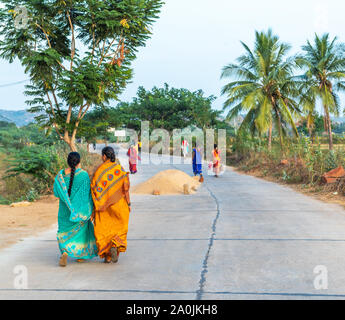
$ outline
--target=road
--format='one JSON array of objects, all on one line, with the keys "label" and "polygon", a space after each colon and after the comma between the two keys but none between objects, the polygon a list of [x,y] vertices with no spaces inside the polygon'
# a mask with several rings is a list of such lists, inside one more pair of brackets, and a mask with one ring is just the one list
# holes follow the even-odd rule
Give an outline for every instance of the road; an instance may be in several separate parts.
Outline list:
[{"label": "road", "polygon": [[[59,254],[56,239],[56,228],[33,238],[25,239],[14,246],[0,251],[0,299],[164,299],[168,300],[183,299],[345,299],[345,212],[342,207],[321,202],[298,193],[287,187],[237,173],[229,168],[220,179],[206,175],[204,184],[197,194],[189,196],[132,196],[133,211],[131,215],[128,239],[128,251],[121,256],[118,264],[107,265],[97,259],[81,265],[71,260],[67,268],[59,268],[58,263]],[[141,165],[139,174],[132,177],[132,185],[144,181],[160,171],[175,168],[191,173],[190,164],[166,165]],[[28,290],[18,290],[14,288],[16,266],[25,266],[28,273]],[[315,289],[314,282],[318,274],[314,273],[316,266],[323,266],[323,283],[328,287],[321,290]],[[122,151],[120,159],[126,159]]]}]

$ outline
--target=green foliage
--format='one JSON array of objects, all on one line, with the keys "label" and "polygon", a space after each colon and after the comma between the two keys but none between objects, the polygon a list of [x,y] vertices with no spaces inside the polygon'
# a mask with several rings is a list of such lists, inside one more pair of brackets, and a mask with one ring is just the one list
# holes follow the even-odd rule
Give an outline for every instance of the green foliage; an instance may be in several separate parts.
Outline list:
[{"label": "green foliage", "polygon": [[12,177],[17,176],[20,174],[24,174],[29,175],[33,177],[35,181],[42,181],[46,182],[47,187],[52,186],[55,174],[58,170],[59,159],[58,158],[57,151],[55,147],[47,148],[40,146],[33,146],[31,147],[25,147],[19,152],[13,154],[13,159],[8,160],[8,164],[7,177]]},{"label": "green foliage", "polygon": [[11,204],[11,200],[10,202],[7,198],[6,200],[1,194],[0,197],[0,205],[10,205]]},{"label": "green foliage", "polygon": [[[30,78],[31,83],[27,87],[26,93],[30,98],[27,102],[31,107],[30,112],[41,114],[36,118],[42,126],[55,129],[63,140],[73,149],[75,145],[74,141],[81,121],[88,111],[94,106],[106,108],[112,100],[116,100],[132,77],[131,63],[135,59],[139,48],[143,46],[151,34],[150,27],[157,18],[162,4],[162,0],[57,0],[51,1],[23,0],[3,0],[3,7],[0,11],[0,30],[2,37],[0,44],[0,57],[12,63],[16,58],[20,61]],[[19,17],[14,10],[18,5],[26,7],[29,17],[27,26],[22,29],[15,29],[15,19]]]},{"label": "green foliage", "polygon": [[325,167],[327,171],[329,171],[335,169],[337,166],[336,156],[334,151],[332,150],[330,150],[327,155],[325,161],[326,162]]},{"label": "green foliage", "polygon": [[[337,38],[330,40],[329,34],[325,34],[321,37],[315,35],[314,43],[307,42],[307,44],[302,47],[303,53],[296,58],[296,63],[301,69],[305,71],[305,75],[295,78],[300,80],[301,102],[306,113],[310,114],[315,112],[317,99],[321,100],[325,116],[324,128],[328,132],[330,149],[333,148],[330,114],[339,115],[340,109],[340,100],[337,92],[345,90],[345,63],[344,44],[337,43]],[[311,118],[311,124],[313,123]]]},{"label": "green foliage", "polygon": [[141,120],[149,121],[153,129],[159,128],[171,131],[175,129],[182,129],[192,125],[202,129],[211,128],[216,127],[222,123],[219,119],[221,112],[212,109],[212,104],[215,98],[215,96],[205,97],[203,91],[192,92],[186,89],[182,89],[170,88],[166,83],[163,88],[154,87],[150,92],[141,87],[138,89],[137,96],[131,103],[120,103],[116,109],[117,117],[124,124],[128,127],[139,131],[141,127]]},{"label": "green foliage", "polygon": [[95,108],[86,115],[79,128],[78,137],[81,137],[85,139],[87,143],[95,143],[97,139],[104,139],[111,140],[111,135],[108,131],[109,128],[116,128],[121,124],[121,120],[119,119],[118,114],[119,114],[115,108]]},{"label": "green foliage", "polygon": [[26,197],[27,201],[32,202],[36,201],[39,197],[39,195],[38,191],[34,188],[33,188],[31,189],[30,189],[26,195]]},{"label": "green foliage", "polygon": [[[320,182],[323,174],[329,171],[345,164],[345,146],[340,146],[333,150],[323,149],[318,138],[313,145],[309,137],[302,135],[299,140],[286,139],[285,144],[285,152],[284,156],[281,152],[278,141],[274,140],[271,151],[261,139],[242,136],[236,140],[233,146],[233,152],[236,156],[232,165],[238,165],[245,170],[250,170],[258,168],[267,175],[281,178],[284,182],[294,183],[314,184]],[[287,160],[288,164],[281,164],[281,160]]]},{"label": "green foliage", "polygon": [[12,176],[14,177],[9,177],[5,179],[4,180],[4,196],[10,203],[14,202],[27,201],[27,195],[30,190],[31,189],[37,187],[34,183],[30,177],[20,176]]},{"label": "green foliage", "polygon": [[0,122],[0,145],[7,150],[19,150],[23,148],[28,145],[33,144],[39,145],[50,146],[55,144],[57,140],[56,134],[48,131],[46,132],[40,128],[37,124],[31,124],[21,128],[17,128],[14,124],[7,123],[7,126],[5,123],[1,124]]},{"label": "green foliage", "polygon": [[[242,43],[245,53],[237,59],[238,64],[230,64],[223,68],[222,78],[231,77],[232,81],[223,87],[222,94],[229,96],[224,105],[224,109],[230,108],[228,119],[236,118],[240,113],[245,113],[245,117],[239,131],[248,131],[251,135],[260,137],[266,134],[269,128],[273,128],[280,138],[283,149],[282,137],[286,136],[291,132],[298,136],[298,132],[314,137],[325,130],[328,134],[330,150],[333,146],[330,114],[338,115],[340,111],[340,101],[338,93],[345,90],[345,44],[337,42],[337,38],[331,40],[328,34],[321,36],[315,35],[314,43],[307,42],[302,48],[303,52],[295,57],[286,57],[291,46],[280,42],[278,37],[273,35],[271,29],[267,33],[257,32],[253,51],[246,44]],[[323,120],[316,112],[317,101],[322,101],[323,110],[325,115]],[[300,117],[304,120],[301,128],[297,131],[295,123]],[[301,76],[295,76],[296,66],[305,73]]]},{"label": "green foliage", "polygon": [[[4,192],[3,196],[11,202],[24,201],[34,201],[38,199],[40,195],[52,193],[53,184],[56,174],[62,169],[67,167],[67,157],[70,151],[66,145],[60,143],[52,146],[35,145],[33,146],[26,146],[19,150],[7,154],[7,160],[4,160],[8,168],[4,177],[2,177],[4,182]],[[85,148],[79,148],[78,152],[81,154],[83,168],[88,168],[93,166],[93,160]]]},{"label": "green foliage", "polygon": [[[313,137],[316,135],[321,135],[324,131],[324,117],[319,114],[315,111],[313,111],[313,113],[309,116],[309,120],[307,115],[302,121],[302,122],[298,128],[299,133],[306,135],[310,135],[308,136]],[[307,121],[310,120],[311,122]]]},{"label": "green foliage", "polygon": [[[336,134],[340,135],[344,135],[345,131],[345,122],[339,123],[336,122],[332,124],[333,132]],[[337,142],[335,141],[334,141],[335,143]]]},{"label": "green foliage", "polygon": [[232,77],[235,79],[223,87],[222,94],[227,96],[228,98],[224,105],[224,109],[230,108],[227,118],[230,120],[236,117],[242,112],[246,113],[245,118],[239,130],[240,131],[248,130],[253,135],[257,134],[260,136],[266,133],[274,124],[279,134],[280,139],[291,128],[295,135],[298,136],[293,116],[300,112],[296,98],[299,94],[295,83],[292,81],[294,64],[292,59],[285,57],[290,49],[290,45],[280,42],[278,37],[272,34],[271,29],[267,33],[261,32],[256,32],[256,39],[253,52],[246,44],[242,43],[245,53],[237,59],[238,64],[230,64],[223,68],[222,78]]}]

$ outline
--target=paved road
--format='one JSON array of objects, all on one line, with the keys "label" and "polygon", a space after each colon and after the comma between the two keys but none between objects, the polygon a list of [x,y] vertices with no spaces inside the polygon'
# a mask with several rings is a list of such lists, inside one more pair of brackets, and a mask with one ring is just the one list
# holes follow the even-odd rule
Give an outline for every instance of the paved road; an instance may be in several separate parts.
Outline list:
[{"label": "paved road", "polygon": [[[229,169],[220,179],[206,176],[205,183],[198,193],[192,196],[132,196],[133,209],[130,225],[128,253],[122,255],[118,265],[107,265],[96,259],[86,264],[78,264],[72,261],[65,269],[57,266],[59,256],[54,229],[34,238],[24,240],[13,247],[0,251],[0,299],[213,299],[345,299],[345,212],[340,206],[326,204],[297,193],[288,188],[237,173]],[[138,183],[165,169],[178,168],[190,174],[190,165],[166,165],[141,166],[139,174],[132,178],[132,184]],[[14,267],[22,264],[28,269],[28,291],[14,290]],[[328,275],[328,290],[318,290],[314,289],[314,268],[320,265],[327,267]]]}]

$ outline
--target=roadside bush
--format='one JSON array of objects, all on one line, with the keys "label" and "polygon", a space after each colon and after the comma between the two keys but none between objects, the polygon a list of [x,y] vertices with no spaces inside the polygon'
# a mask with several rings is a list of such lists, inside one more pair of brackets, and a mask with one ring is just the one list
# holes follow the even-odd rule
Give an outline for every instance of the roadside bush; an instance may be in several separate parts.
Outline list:
[{"label": "roadside bush", "polygon": [[26,196],[26,200],[30,202],[33,202],[37,200],[38,198],[39,200],[39,193],[35,188],[31,188],[27,193]]},{"label": "roadside bush", "polygon": [[[9,160],[5,160],[8,168],[4,178],[4,196],[9,202],[28,201],[32,202],[38,199],[40,195],[49,194],[53,192],[53,186],[56,175],[62,169],[67,167],[67,157],[70,152],[69,147],[61,142],[51,146],[42,146],[38,145],[28,146],[24,146],[22,149],[8,155]],[[88,153],[86,147],[80,146],[78,151],[81,155],[82,161],[82,167],[90,173],[94,169],[97,156]]]},{"label": "roadside bush", "polygon": [[17,176],[21,174],[28,175],[32,177],[34,181],[46,182],[47,190],[52,185],[55,174],[58,168],[59,161],[58,156],[54,147],[49,148],[45,148],[41,146],[33,146],[31,147],[25,147],[21,150],[13,155],[13,159],[8,160],[8,168],[7,173],[9,178]]},{"label": "roadside bush", "polygon": [[272,143],[272,149],[268,151],[267,140],[263,140],[244,137],[239,137],[234,143],[232,147],[233,156],[228,156],[231,162],[229,164],[238,166],[241,170],[248,171],[261,171],[265,176],[269,175],[273,177],[280,177],[281,180],[288,183],[297,183],[312,184],[319,183],[323,174],[341,165],[345,166],[345,150],[344,146],[338,146],[333,150],[323,149],[319,139],[313,144],[308,137],[302,136],[298,140],[288,139],[284,140],[284,150],[281,150],[279,143],[275,138]]},{"label": "roadside bush", "polygon": [[20,176],[16,176],[8,177],[4,179],[4,196],[10,203],[15,202],[26,201],[27,199],[27,195],[30,190],[34,188],[34,183],[30,177],[27,177],[22,175]]},{"label": "roadside bush", "polygon": [[10,205],[11,204],[11,200],[10,202],[9,200],[4,198],[4,197],[0,195],[0,205]]}]

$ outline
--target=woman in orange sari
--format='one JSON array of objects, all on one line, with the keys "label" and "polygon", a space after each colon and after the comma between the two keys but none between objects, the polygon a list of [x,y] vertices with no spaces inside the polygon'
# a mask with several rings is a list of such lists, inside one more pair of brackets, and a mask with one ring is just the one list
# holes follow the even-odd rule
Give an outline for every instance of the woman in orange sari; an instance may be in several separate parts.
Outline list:
[{"label": "woman in orange sari", "polygon": [[221,162],[220,153],[218,149],[218,147],[215,143],[213,153],[213,168],[215,175],[216,178],[220,177],[219,176],[221,166]]},{"label": "woman in orange sari", "polygon": [[117,262],[121,252],[125,252],[127,248],[127,236],[131,202],[130,201],[129,192],[130,184],[128,174],[116,159],[114,149],[110,147],[106,147],[102,151],[103,164],[97,169],[92,179],[91,188],[95,208],[94,217],[94,226],[96,242],[98,249],[99,256],[104,259],[105,263]]}]

